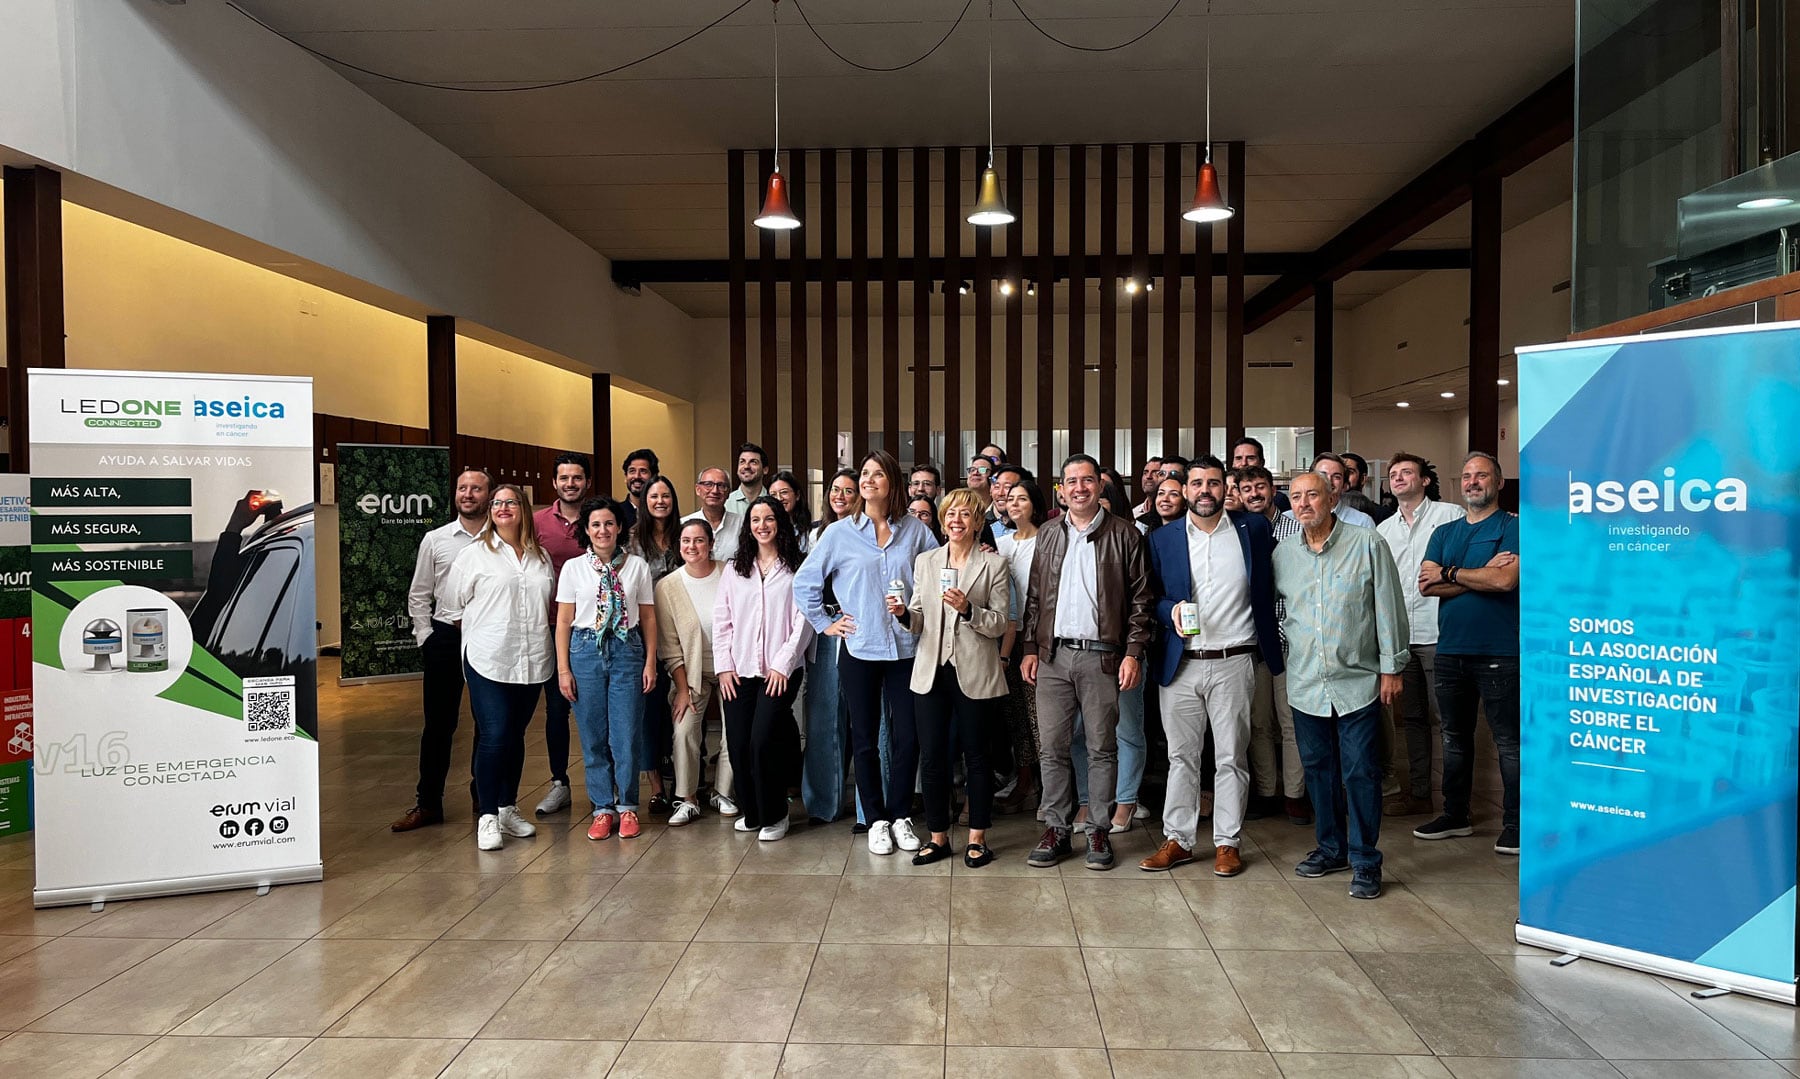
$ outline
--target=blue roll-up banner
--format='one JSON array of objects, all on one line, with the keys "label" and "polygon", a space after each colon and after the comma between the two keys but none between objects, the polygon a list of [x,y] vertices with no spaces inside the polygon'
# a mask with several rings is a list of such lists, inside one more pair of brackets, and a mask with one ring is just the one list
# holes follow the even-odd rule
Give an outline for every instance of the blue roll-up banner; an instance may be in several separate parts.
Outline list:
[{"label": "blue roll-up banner", "polygon": [[1797,836],[1800,814],[1800,323],[1751,328],[1678,333],[1523,349],[1519,354],[1521,481],[1522,832],[1518,940],[1794,1004],[1795,1000]]}]

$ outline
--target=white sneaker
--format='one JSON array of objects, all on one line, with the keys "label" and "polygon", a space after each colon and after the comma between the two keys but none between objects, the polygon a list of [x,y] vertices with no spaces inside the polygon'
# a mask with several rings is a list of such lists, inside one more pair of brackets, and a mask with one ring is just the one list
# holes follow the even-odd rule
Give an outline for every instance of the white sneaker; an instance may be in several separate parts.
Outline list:
[{"label": "white sneaker", "polygon": [[1141,802],[1136,804],[1132,815],[1132,819],[1138,821],[1148,820],[1150,817],[1150,812]]},{"label": "white sneaker", "polygon": [[788,834],[790,823],[788,819],[784,817],[777,824],[760,829],[758,837],[760,841],[769,842],[778,841]]},{"label": "white sneaker", "polygon": [[571,803],[571,796],[569,784],[563,781],[553,780],[551,787],[544,797],[535,808],[535,815],[541,817],[569,807]]},{"label": "white sneaker", "polygon": [[711,803],[723,817],[734,817],[739,815],[740,811],[736,804],[729,798],[716,791],[711,796]]},{"label": "white sneaker", "polygon": [[898,818],[892,824],[892,831],[895,844],[901,851],[917,852],[923,844],[913,829],[910,818]]},{"label": "white sneaker", "polygon": [[687,824],[700,817],[700,811],[697,805],[689,801],[683,800],[678,802],[668,821],[670,827],[679,827]]},{"label": "white sneaker", "polygon": [[503,839],[498,816],[491,814],[484,814],[479,818],[477,833],[478,849],[485,851],[499,850],[503,844]]},{"label": "white sneaker", "polygon": [[498,826],[505,834],[518,838],[528,838],[536,835],[536,826],[526,821],[518,814],[516,806],[504,806],[499,809]]},{"label": "white sneaker", "polygon": [[887,821],[877,821],[870,825],[867,835],[868,850],[874,855],[891,855],[895,848],[892,826]]},{"label": "white sneaker", "polygon": [[740,816],[734,823],[734,830],[740,832],[747,832],[756,831],[757,829],[750,825],[747,820]]}]

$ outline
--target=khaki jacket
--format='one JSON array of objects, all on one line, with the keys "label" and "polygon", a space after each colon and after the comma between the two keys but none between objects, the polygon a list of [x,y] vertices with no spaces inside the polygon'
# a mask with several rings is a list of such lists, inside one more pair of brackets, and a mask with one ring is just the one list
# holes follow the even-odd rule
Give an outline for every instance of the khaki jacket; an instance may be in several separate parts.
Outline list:
[{"label": "khaki jacket", "polygon": [[918,554],[914,568],[914,587],[906,618],[907,629],[920,636],[910,687],[915,694],[930,693],[941,662],[948,659],[956,669],[958,685],[969,699],[990,699],[1005,696],[1008,691],[998,644],[1009,624],[1010,569],[1006,560],[997,554],[976,549],[959,573],[958,585],[968,597],[971,608],[966,619],[942,601],[940,574],[947,564],[948,547],[940,547]]},{"label": "khaki jacket", "polygon": [[[711,676],[714,672],[712,649],[702,628],[701,618],[711,623],[713,612],[696,612],[686,587],[679,577],[687,572],[685,567],[677,569],[657,582],[654,589],[658,623],[658,659],[669,673],[686,666],[690,684],[697,684],[703,676]],[[713,562],[713,576],[724,572],[724,563]]]},{"label": "khaki jacket", "polygon": [[[1155,623],[1152,588],[1144,540],[1130,520],[1108,513],[1086,540],[1095,543],[1099,639],[1122,648],[1123,655],[1143,661],[1150,646]],[[1022,625],[1022,654],[1053,658],[1055,650],[1055,623],[1063,564],[1070,536],[1065,519],[1057,518],[1039,528]]]}]

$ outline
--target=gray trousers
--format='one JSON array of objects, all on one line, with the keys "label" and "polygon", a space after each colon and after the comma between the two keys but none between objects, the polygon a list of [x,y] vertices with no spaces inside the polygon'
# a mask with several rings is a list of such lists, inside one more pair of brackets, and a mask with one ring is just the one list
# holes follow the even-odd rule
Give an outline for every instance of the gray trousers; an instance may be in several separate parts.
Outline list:
[{"label": "gray trousers", "polygon": [[[1404,775],[1412,797],[1430,800],[1432,792],[1431,767],[1434,741],[1432,725],[1441,725],[1434,683],[1436,644],[1412,644],[1409,649],[1412,659],[1402,673],[1402,695],[1397,707],[1384,710],[1388,716],[1390,752],[1385,758],[1387,775],[1394,778],[1395,791],[1387,791],[1388,784],[1384,783],[1384,793],[1397,793],[1400,788],[1400,776]],[[1406,753],[1402,762],[1394,731],[1395,726],[1402,726]],[[1398,723],[1392,718],[1395,710],[1400,714]]]},{"label": "gray trousers", "polygon": [[1169,767],[1163,816],[1164,834],[1191,852],[1197,845],[1205,736],[1209,727],[1213,734],[1215,761],[1213,839],[1215,846],[1238,847],[1249,794],[1249,769],[1246,757],[1251,735],[1251,709],[1255,679],[1252,656],[1242,655],[1216,660],[1187,659],[1178,667],[1174,680],[1160,690],[1161,715],[1168,744]]},{"label": "gray trousers", "polygon": [[[1272,675],[1266,663],[1256,663],[1255,668],[1255,694],[1252,707],[1250,752],[1252,773],[1258,795],[1268,797],[1280,794],[1292,801],[1306,798],[1305,778],[1296,740],[1293,715],[1286,693],[1286,675]],[[1277,741],[1281,746],[1278,765]],[[1279,790],[1277,780],[1278,769],[1280,773]]]},{"label": "gray trousers", "polygon": [[1102,653],[1058,648],[1053,660],[1040,654],[1035,688],[1044,817],[1046,825],[1067,831],[1078,803],[1070,749],[1077,712],[1083,717],[1088,753],[1088,818],[1099,823],[1110,819],[1117,781],[1117,732],[1120,696],[1117,673],[1107,674],[1102,668],[1103,659],[1116,658]]}]

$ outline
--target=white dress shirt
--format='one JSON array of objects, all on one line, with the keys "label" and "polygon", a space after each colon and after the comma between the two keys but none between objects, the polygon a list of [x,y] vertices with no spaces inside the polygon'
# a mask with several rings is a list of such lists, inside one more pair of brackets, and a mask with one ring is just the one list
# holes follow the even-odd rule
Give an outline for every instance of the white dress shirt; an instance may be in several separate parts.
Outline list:
[{"label": "white dress shirt", "polygon": [[1256,632],[1252,612],[1243,545],[1229,517],[1222,512],[1214,529],[1209,533],[1195,525],[1191,514],[1184,517],[1190,574],[1190,600],[1196,604],[1200,618],[1200,633],[1186,639],[1184,647],[1189,651],[1218,650],[1256,643]]},{"label": "white dress shirt", "polygon": [[1410,643],[1416,645],[1435,645],[1439,638],[1437,615],[1439,600],[1419,593],[1418,577],[1431,535],[1439,526],[1466,517],[1466,511],[1460,505],[1426,499],[1419,504],[1411,524],[1405,520],[1403,507],[1377,526],[1377,531],[1387,543],[1396,564],[1405,598],[1411,626]]},{"label": "white dress shirt", "polygon": [[496,550],[480,539],[466,546],[454,559],[446,592],[446,604],[437,611],[439,620],[461,621],[463,655],[475,672],[493,681],[514,684],[544,683],[555,670],[549,614],[554,577],[548,557],[520,556],[506,543],[495,540]]},{"label": "white dress shirt", "polygon": [[431,634],[434,613],[446,607],[446,588],[452,564],[461,550],[474,540],[480,529],[473,532],[465,530],[459,517],[446,524],[428,532],[421,541],[409,590],[407,605],[415,639],[422,647]]},{"label": "white dress shirt", "polygon": [[1095,640],[1099,637],[1098,621],[1097,570],[1094,543],[1089,542],[1090,535],[1103,521],[1106,510],[1100,509],[1085,529],[1076,527],[1072,514],[1063,514],[1062,521],[1068,532],[1067,544],[1062,565],[1053,632],[1057,639]]},{"label": "white dress shirt", "polygon": [[[713,551],[714,561],[729,562],[737,551],[743,516],[727,509],[718,525],[714,528]],[[683,522],[698,519],[705,519],[704,510],[696,510],[682,517]]]}]

